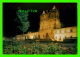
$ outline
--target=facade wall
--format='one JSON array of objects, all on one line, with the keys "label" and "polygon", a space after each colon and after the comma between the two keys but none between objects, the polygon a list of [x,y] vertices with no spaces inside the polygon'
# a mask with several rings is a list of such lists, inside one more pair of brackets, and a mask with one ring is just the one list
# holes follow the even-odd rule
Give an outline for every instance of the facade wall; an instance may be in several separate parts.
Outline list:
[{"label": "facade wall", "polygon": [[72,27],[61,28],[61,23],[59,17],[59,12],[55,7],[49,12],[47,12],[43,11],[43,12],[40,16],[40,25],[39,23],[40,27],[38,32],[30,32],[26,34],[25,33],[25,38],[21,38],[23,37],[19,35],[18,34],[17,39],[33,39],[37,38],[44,39],[51,39],[53,41],[62,41],[67,38],[77,37],[77,27],[76,26]]},{"label": "facade wall", "polygon": [[40,28],[38,32],[38,34],[40,37],[40,39],[50,39],[54,41],[54,28],[61,28],[61,25],[59,17],[59,11],[55,8],[54,8],[49,12],[43,11],[42,15],[40,17]]},{"label": "facade wall", "polygon": [[38,32],[30,32],[26,34],[25,33],[26,39],[33,39],[38,38]]},{"label": "facade wall", "polygon": [[22,37],[23,35],[19,35],[17,36],[17,40],[21,40],[30,39],[40,38],[41,39],[51,39],[53,41],[62,41],[66,39],[73,39],[77,37],[77,27],[75,26],[73,27],[69,27],[58,29],[53,29],[49,28],[44,30],[40,30],[39,32],[33,32],[32,34],[32,32],[25,34],[26,37]]},{"label": "facade wall", "polygon": [[17,35],[16,38],[18,40],[25,40],[25,36],[24,38],[23,35]]},{"label": "facade wall", "polygon": [[54,34],[53,36],[54,33],[53,30],[55,29],[47,28],[49,29],[41,30],[37,33],[39,34],[41,39],[53,39]]},{"label": "facade wall", "polygon": [[76,26],[74,27],[69,27],[65,28],[57,29],[54,30],[54,37],[56,41],[62,41],[67,38],[71,38],[69,39],[77,37],[77,27]]}]

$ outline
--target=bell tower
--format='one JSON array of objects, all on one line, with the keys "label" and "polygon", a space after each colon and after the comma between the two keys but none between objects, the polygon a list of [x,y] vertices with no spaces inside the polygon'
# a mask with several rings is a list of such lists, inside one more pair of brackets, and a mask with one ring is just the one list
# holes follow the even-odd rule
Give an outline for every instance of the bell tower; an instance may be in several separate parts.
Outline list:
[{"label": "bell tower", "polygon": [[59,12],[54,5],[51,11],[50,9],[49,16],[50,19],[56,18],[59,18]]},{"label": "bell tower", "polygon": [[39,35],[40,33],[40,38],[45,39],[50,38],[48,39],[54,40],[54,35],[53,37],[54,33],[54,29],[62,27],[61,26],[59,16],[59,12],[54,5],[53,7],[48,13],[48,9],[47,11],[43,11],[41,15],[40,16],[40,22],[39,26],[40,24],[39,33],[40,31]]},{"label": "bell tower", "polygon": [[48,15],[44,10],[40,17],[40,21],[46,21],[48,19]]},{"label": "bell tower", "polygon": [[49,19],[48,16],[49,16],[46,11],[43,11],[41,15],[40,16],[40,30],[43,29],[47,28],[47,26],[46,25],[48,24],[46,24],[48,19]]},{"label": "bell tower", "polygon": [[49,19],[53,19],[54,21],[53,20],[54,24],[55,25],[53,25],[55,29],[57,28],[61,28],[61,25],[59,17],[59,12],[55,6],[55,4],[52,9],[51,11],[50,9],[49,15]]},{"label": "bell tower", "polygon": [[61,28],[61,25],[59,17],[59,12],[54,5],[53,7],[49,12],[47,11],[43,11],[41,15],[40,16],[40,30],[39,28],[40,32],[42,30],[50,29],[48,30],[52,29],[56,28],[55,29],[57,28]]}]

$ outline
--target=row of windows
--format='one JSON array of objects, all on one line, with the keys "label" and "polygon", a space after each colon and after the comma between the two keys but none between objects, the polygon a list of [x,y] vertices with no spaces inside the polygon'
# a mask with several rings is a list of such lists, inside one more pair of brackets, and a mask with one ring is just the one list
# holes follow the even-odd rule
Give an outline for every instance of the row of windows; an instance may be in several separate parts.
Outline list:
[{"label": "row of windows", "polygon": [[[65,36],[64,38],[73,38],[73,36],[68,36],[70,37]],[[57,37],[57,36],[54,38],[63,38],[61,36]]]},{"label": "row of windows", "polygon": [[42,29],[52,28],[54,27],[46,27],[44,28],[39,28]]},{"label": "row of windows", "polygon": [[76,29],[67,29],[69,30],[65,29],[67,30],[58,30],[53,33],[63,33],[72,32],[76,32]]}]

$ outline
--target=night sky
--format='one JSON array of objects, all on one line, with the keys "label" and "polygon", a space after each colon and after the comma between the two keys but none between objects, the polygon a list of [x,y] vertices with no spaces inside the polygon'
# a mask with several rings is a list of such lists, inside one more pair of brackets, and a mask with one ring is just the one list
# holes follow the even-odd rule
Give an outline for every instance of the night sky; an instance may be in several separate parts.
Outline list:
[{"label": "night sky", "polygon": [[16,35],[21,34],[21,32],[17,27],[17,23],[13,20],[16,18],[17,18],[16,12],[17,12],[19,7],[23,10],[34,9],[39,11],[37,12],[32,13],[34,12],[30,12],[28,18],[30,22],[30,26],[27,32],[24,33],[31,32],[37,32],[39,28],[40,15],[41,15],[43,10],[51,10],[54,5],[55,5],[58,10],[59,10],[60,14],[60,21],[66,26],[64,27],[77,26],[77,4],[75,3],[3,3],[3,36],[6,37],[14,37]]}]

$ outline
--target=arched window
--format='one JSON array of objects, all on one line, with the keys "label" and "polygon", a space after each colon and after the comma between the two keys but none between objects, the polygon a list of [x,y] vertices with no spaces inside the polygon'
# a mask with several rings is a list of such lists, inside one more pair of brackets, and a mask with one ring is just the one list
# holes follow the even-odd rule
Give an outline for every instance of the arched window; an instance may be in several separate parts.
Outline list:
[{"label": "arched window", "polygon": [[57,40],[57,36],[55,36],[55,40]]},{"label": "arched window", "polygon": [[49,34],[47,32],[46,34],[46,38],[49,38]]},{"label": "arched window", "polygon": [[72,28],[71,30],[70,28],[70,32],[73,32]]},{"label": "arched window", "polygon": [[63,33],[66,33],[66,31],[65,29]]},{"label": "arched window", "polygon": [[38,35],[38,39],[40,39],[40,35]]},{"label": "arched window", "polygon": [[57,31],[56,31],[53,33],[57,33]]},{"label": "arched window", "polygon": [[64,38],[66,39],[66,35]]},{"label": "arched window", "polygon": [[61,41],[61,37],[60,35],[59,41]]},{"label": "arched window", "polygon": [[43,36],[44,38],[44,35]]},{"label": "arched window", "polygon": [[61,33],[61,30],[59,30],[59,33]]},{"label": "arched window", "polygon": [[72,40],[72,35],[70,37]]}]

